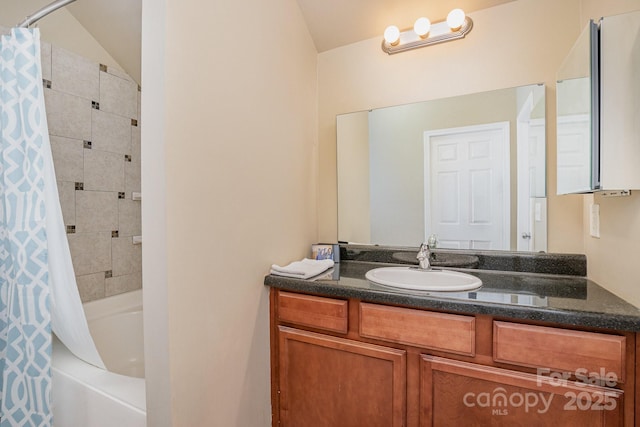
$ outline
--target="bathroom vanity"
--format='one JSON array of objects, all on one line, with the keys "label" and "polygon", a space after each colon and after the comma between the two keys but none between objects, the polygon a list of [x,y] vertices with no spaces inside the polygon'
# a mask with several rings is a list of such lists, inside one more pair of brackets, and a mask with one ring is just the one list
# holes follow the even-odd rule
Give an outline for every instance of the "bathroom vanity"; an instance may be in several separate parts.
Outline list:
[{"label": "bathroom vanity", "polygon": [[[638,372],[640,361],[640,311],[590,280],[577,275],[528,273],[493,270],[463,270],[482,279],[482,289],[466,292],[408,292],[377,285],[363,278],[368,270],[390,264],[349,260],[339,263],[339,279],[308,281],[267,275],[264,284],[270,287],[272,404],[274,426],[511,426],[515,425],[558,426],[640,426],[634,410],[640,405]],[[526,265],[535,254],[521,257],[517,264]]]}]

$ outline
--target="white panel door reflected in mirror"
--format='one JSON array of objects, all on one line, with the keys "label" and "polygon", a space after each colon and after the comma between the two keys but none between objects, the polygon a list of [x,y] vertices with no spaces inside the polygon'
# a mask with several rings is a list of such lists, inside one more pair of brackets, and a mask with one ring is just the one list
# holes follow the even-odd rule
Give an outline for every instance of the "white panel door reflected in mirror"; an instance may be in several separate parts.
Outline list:
[{"label": "white panel door reflected in mirror", "polygon": [[[466,247],[482,249],[545,251],[547,239],[545,141],[545,85],[530,85],[346,114],[337,116],[338,224],[338,239],[345,242],[399,246],[418,246],[432,233],[437,232],[441,247]],[[485,169],[484,175],[467,164],[467,172],[462,172],[464,160],[457,159],[460,175],[457,182],[433,186],[432,171],[425,152],[425,136],[452,129],[464,130],[474,126],[479,129],[498,123],[507,123],[501,142],[493,141],[484,146],[477,144],[464,155],[474,157],[490,151],[494,163],[499,163],[503,179],[495,179],[496,165]],[[467,218],[458,225],[452,224],[449,230],[456,230],[456,235],[434,229],[431,212],[447,213],[449,222],[453,217],[454,197],[464,197],[464,205],[458,205],[456,215]],[[474,225],[486,228],[489,222],[501,236],[489,239],[465,234],[464,229],[472,230]],[[488,192],[484,185],[493,187]],[[499,186],[502,195],[496,193]]]},{"label": "white panel door reflected in mirror", "polygon": [[509,172],[509,121],[431,131],[426,131],[424,137],[425,240],[434,233],[438,237],[438,247],[450,249],[509,249],[510,213]]}]

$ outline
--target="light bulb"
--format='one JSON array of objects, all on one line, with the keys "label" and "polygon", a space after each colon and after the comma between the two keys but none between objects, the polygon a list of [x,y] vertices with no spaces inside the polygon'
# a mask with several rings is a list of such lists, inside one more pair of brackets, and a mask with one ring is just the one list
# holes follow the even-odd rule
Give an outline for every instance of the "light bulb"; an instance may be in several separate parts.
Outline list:
[{"label": "light bulb", "polygon": [[461,9],[454,9],[447,15],[447,23],[449,27],[453,30],[460,28],[463,24],[465,20],[465,12]]},{"label": "light bulb", "polygon": [[398,27],[394,25],[391,25],[386,28],[384,32],[384,38],[387,43],[391,45],[396,45],[399,41],[400,35],[400,31]]},{"label": "light bulb", "polygon": [[419,35],[421,37],[425,37],[429,32],[431,27],[431,23],[429,19],[425,17],[421,17],[416,20],[414,25],[414,29],[415,33]]}]

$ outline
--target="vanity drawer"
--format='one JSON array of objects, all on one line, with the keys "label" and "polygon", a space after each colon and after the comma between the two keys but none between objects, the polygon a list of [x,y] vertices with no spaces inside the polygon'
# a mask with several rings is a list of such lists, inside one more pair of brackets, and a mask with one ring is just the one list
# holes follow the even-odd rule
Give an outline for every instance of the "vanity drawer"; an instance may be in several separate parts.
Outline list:
[{"label": "vanity drawer", "polygon": [[448,352],[469,356],[475,356],[475,318],[471,316],[437,313],[413,309],[385,306],[367,303],[360,303],[360,336],[364,337]]},{"label": "vanity drawer", "polygon": [[278,320],[335,332],[343,333],[347,333],[348,329],[348,301],[336,299],[298,294],[280,291],[278,294]]},{"label": "vanity drawer", "polygon": [[495,361],[536,368],[542,368],[565,372],[576,372],[579,368],[586,376],[590,373],[599,373],[602,369],[606,375],[616,374],[619,382],[624,382],[626,337],[599,333],[576,331],[564,329],[511,323],[498,321],[493,322],[493,344]]}]

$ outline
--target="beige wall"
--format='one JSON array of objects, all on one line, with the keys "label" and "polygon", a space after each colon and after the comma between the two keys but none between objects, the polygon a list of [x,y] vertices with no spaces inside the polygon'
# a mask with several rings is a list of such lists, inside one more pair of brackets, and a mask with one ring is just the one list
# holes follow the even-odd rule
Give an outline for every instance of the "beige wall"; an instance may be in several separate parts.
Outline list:
[{"label": "beige wall", "polygon": [[[335,115],[347,112],[445,97],[541,82],[547,84],[546,117],[555,117],[555,77],[556,71],[578,35],[582,26],[580,15],[581,0],[521,0],[473,13],[474,29],[465,39],[390,56],[380,50],[380,37],[321,53],[318,57],[320,169],[326,177],[336,176],[329,171],[335,170]],[[555,121],[549,119],[547,127],[548,153],[549,223],[549,250],[556,252],[583,252],[582,207],[582,196],[555,196]],[[336,240],[335,180],[321,180],[319,188],[319,236],[321,240]]]},{"label": "beige wall", "polygon": [[[337,197],[338,215],[341,220],[338,226],[338,240],[357,243],[371,243],[371,233],[370,215],[369,154],[369,111],[360,111],[337,117],[337,128],[341,130],[337,135],[338,158],[337,167],[337,173],[341,182],[345,184],[338,189]],[[322,175],[318,179],[326,179]]]},{"label": "beige wall", "polygon": [[[539,82],[547,84],[547,164],[549,220],[549,251],[583,253],[587,254],[589,276],[615,293],[640,306],[640,292],[637,288],[635,267],[638,251],[636,242],[640,241],[640,197],[635,195],[625,199],[595,199],[601,206],[601,239],[589,237],[588,208],[594,196],[571,195],[556,196],[556,158],[555,87],[556,73],[577,37],[590,18],[597,18],[639,9],[637,0],[520,0],[473,13],[474,29],[465,39],[390,56],[380,51],[380,37],[321,53],[318,57],[319,105],[319,168],[325,178],[335,176],[331,171],[335,170],[335,116],[343,113]],[[325,179],[319,182],[319,238],[324,241],[336,240],[335,180]]]},{"label": "beige wall", "polygon": [[[270,403],[268,290],[262,285],[271,263],[286,263],[309,254],[310,244],[317,241],[316,190],[317,54],[295,0],[250,1],[146,0],[143,5],[143,118],[150,133],[143,132],[143,232],[146,240],[143,249],[145,306],[154,312],[153,316],[145,313],[146,349],[157,348],[164,361],[156,363],[154,354],[147,353],[153,371],[148,378],[149,426],[170,425],[163,415],[170,413],[173,426],[270,426]],[[168,364],[169,378],[163,377],[162,363]],[[167,359],[162,353],[164,345],[169,349]],[[165,392],[170,383],[170,396]]]},{"label": "beige wall", "polygon": [[143,78],[146,89],[141,99],[141,123],[148,123],[141,135],[141,164],[142,186],[144,200],[142,204],[142,226],[145,241],[142,247],[143,291],[144,350],[146,357],[145,362],[147,425],[157,427],[168,427],[172,425],[172,416],[171,375],[170,371],[167,260],[167,252],[166,165],[166,141],[164,124],[167,118],[166,93],[166,5],[164,1],[152,0],[143,0],[142,29],[142,50]]},{"label": "beige wall", "polygon": [[[640,249],[640,196],[636,191],[630,198],[604,198],[598,195],[584,196],[584,214],[583,229],[585,252],[588,259],[588,271],[589,277],[630,302],[640,307],[640,291],[637,266]],[[609,16],[634,10],[640,10],[640,4],[635,0],[613,1],[591,0],[583,0],[581,14],[583,22],[591,18],[597,19],[602,16]],[[592,203],[600,204],[600,238],[591,237],[589,231],[589,210]]]},{"label": "beige wall", "polygon": [[[114,67],[122,71],[122,68],[79,22],[67,9],[61,8],[38,21],[37,26],[40,30],[42,40],[80,55],[99,63]],[[27,17],[46,5],[50,4],[53,0],[2,0],[0,16],[0,25],[7,27],[13,27]]]}]

